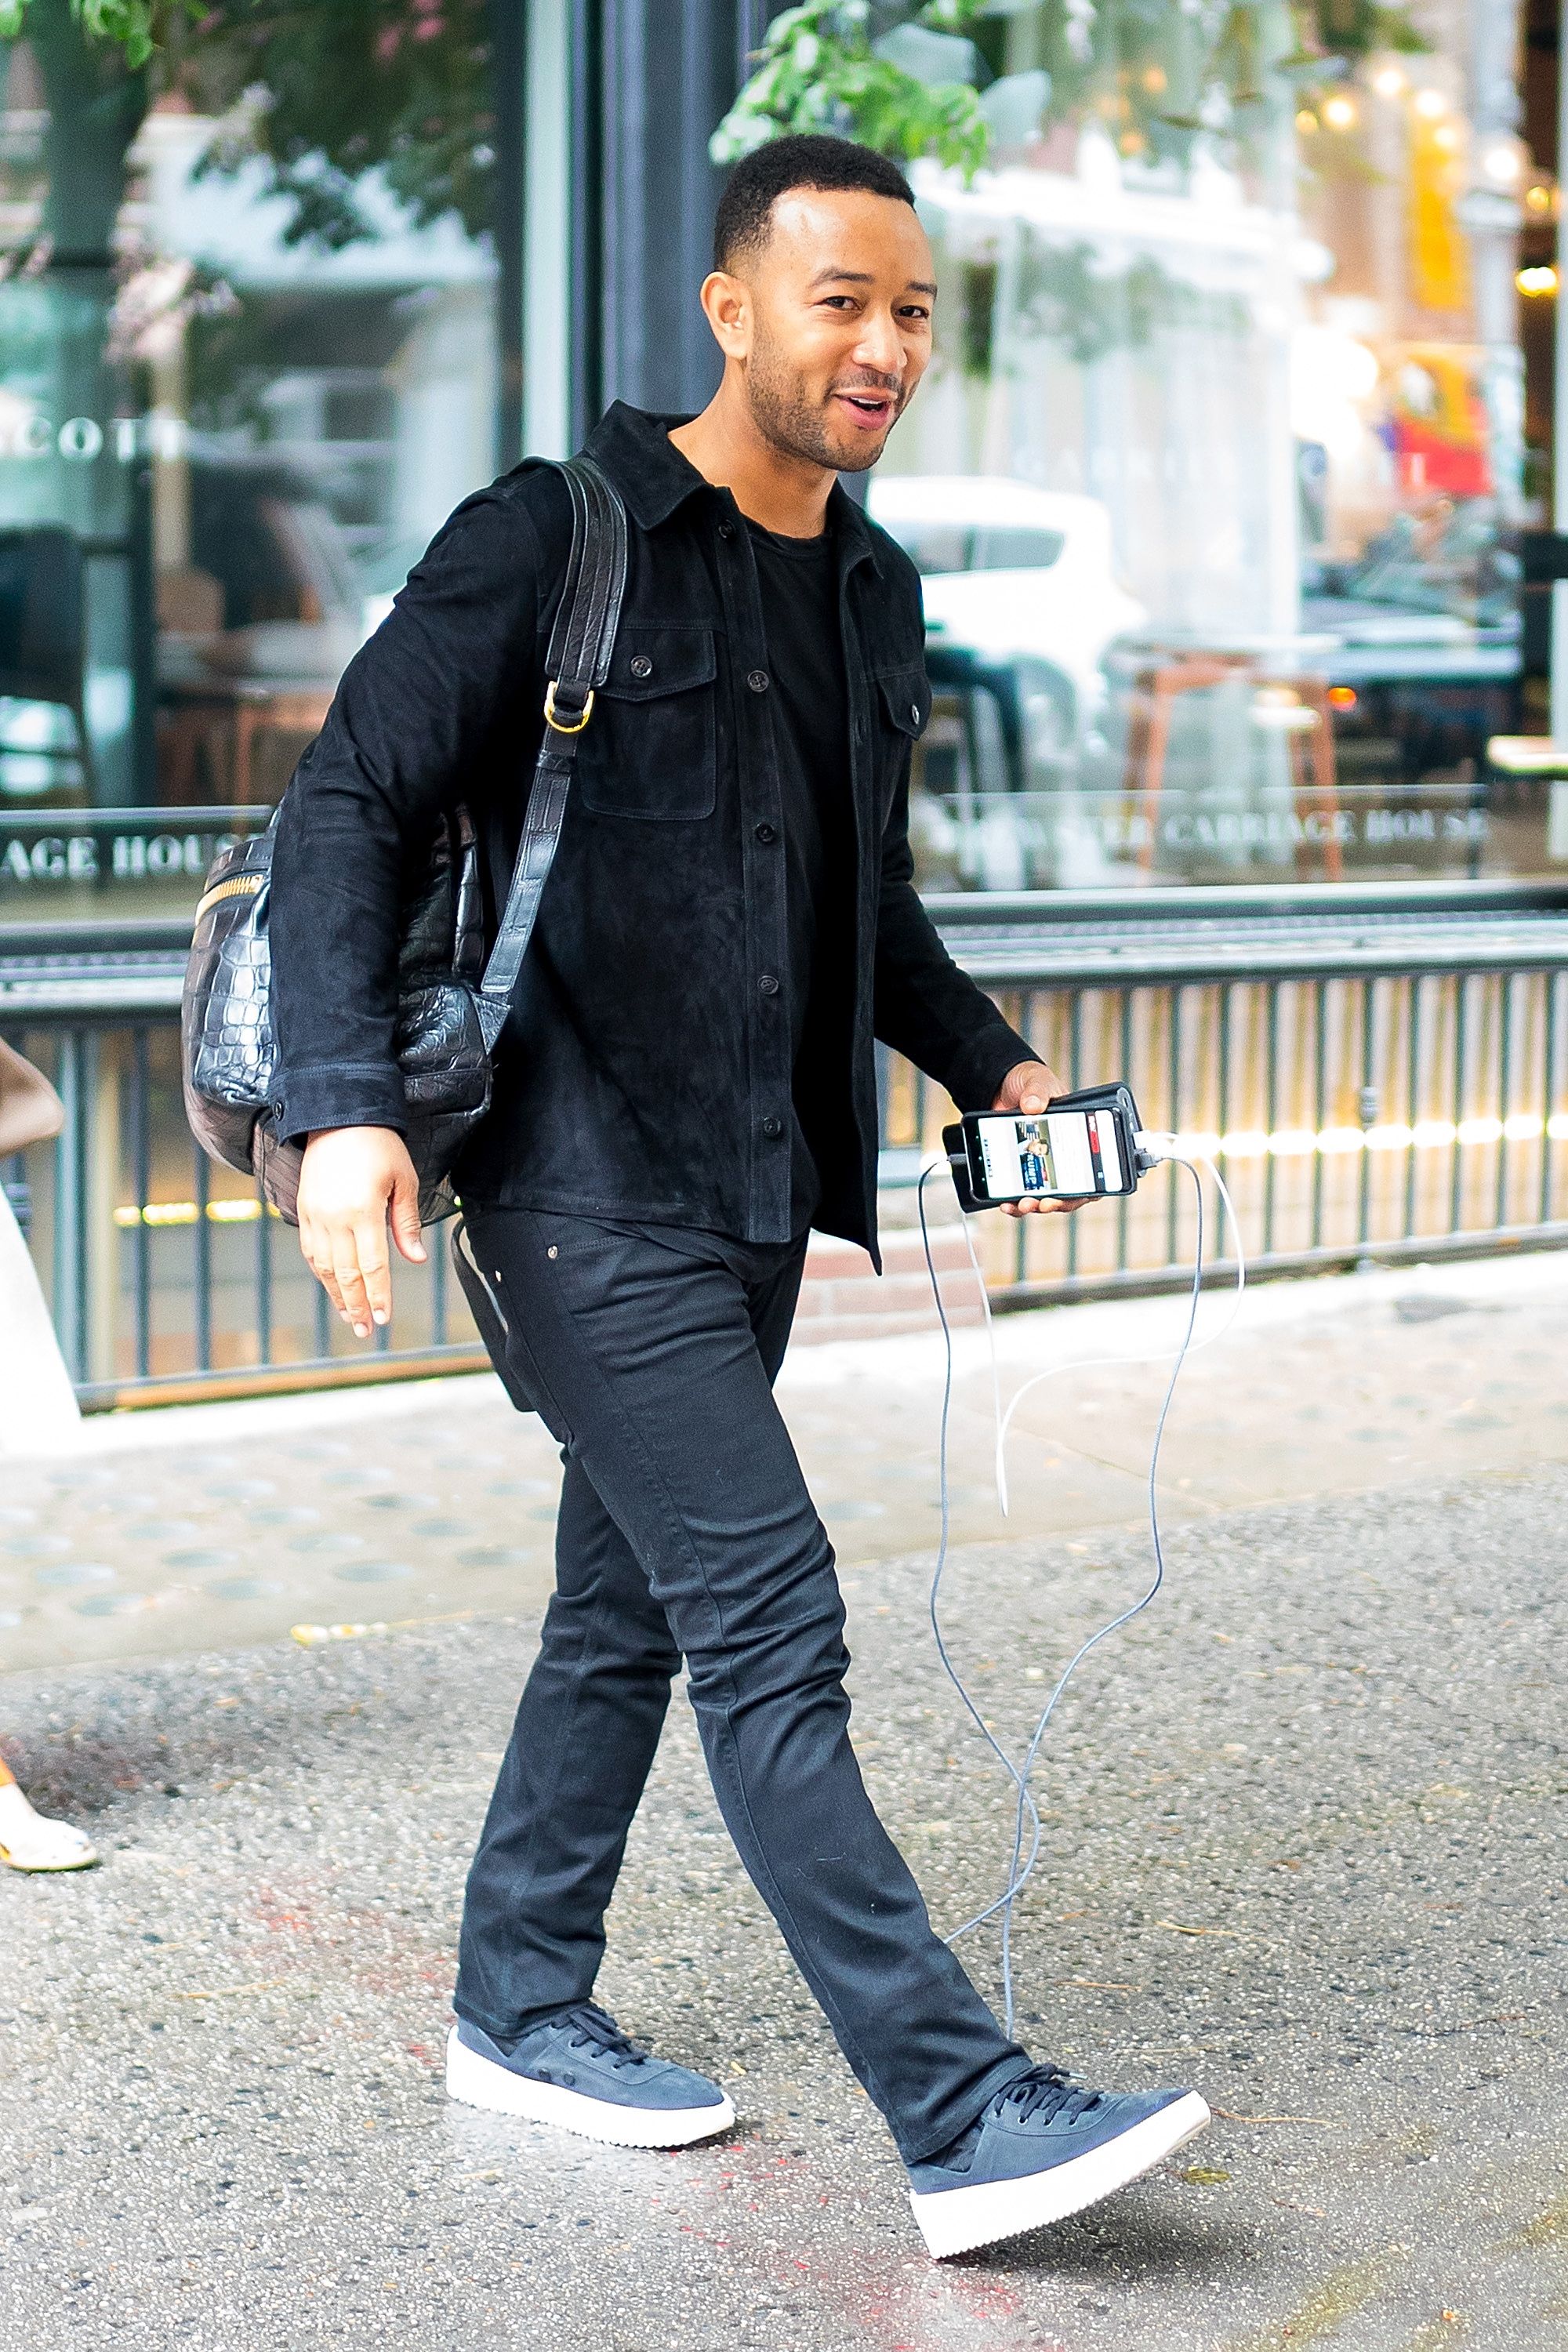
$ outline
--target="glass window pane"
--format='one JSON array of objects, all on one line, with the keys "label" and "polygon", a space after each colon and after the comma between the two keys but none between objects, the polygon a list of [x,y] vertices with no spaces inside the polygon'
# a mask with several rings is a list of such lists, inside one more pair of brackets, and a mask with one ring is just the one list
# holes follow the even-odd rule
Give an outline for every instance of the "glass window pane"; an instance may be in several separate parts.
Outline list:
[{"label": "glass window pane", "polygon": [[1520,535],[1544,523],[1542,456],[1527,449],[1527,351],[1551,289],[1555,189],[1521,137],[1529,67],[1513,6],[1462,0],[1436,13],[1310,9],[1237,8],[1216,46],[1187,11],[1007,6],[973,25],[992,167],[971,183],[928,162],[914,175],[941,280],[936,360],[870,487],[869,503],[923,572],[936,714],[916,761],[920,878],[931,887],[1114,887],[1547,875],[1568,861],[1568,783],[1504,772],[1508,740],[1546,729],[1542,658],[1521,630]]},{"label": "glass window pane", "polygon": [[323,0],[238,28],[236,11],[180,26],[147,73],[132,73],[111,44],[89,42],[69,8],[39,0],[22,39],[0,44],[0,918],[186,910],[216,825],[169,817],[176,855],[59,813],[121,807],[266,810],[323,718],[337,678],[447,512],[498,468],[497,268],[490,233],[494,141],[487,8],[478,0],[444,7],[342,8]]}]

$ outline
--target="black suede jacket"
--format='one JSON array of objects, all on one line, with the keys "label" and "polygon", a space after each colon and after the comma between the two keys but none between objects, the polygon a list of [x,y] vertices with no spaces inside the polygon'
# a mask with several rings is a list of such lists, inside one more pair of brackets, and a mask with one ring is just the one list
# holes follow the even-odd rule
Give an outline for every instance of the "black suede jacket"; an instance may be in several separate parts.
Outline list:
[{"label": "black suede jacket", "polygon": [[[705,1227],[753,1243],[791,1239],[791,1100],[783,825],[757,580],[749,538],[730,492],[709,485],[668,440],[676,422],[616,404],[587,445],[626,500],[631,520],[628,586],[612,669],[582,743],[560,846],[498,1059],[494,1099],[455,1172],[468,1202]],[[570,544],[568,496],[552,468],[526,464],[465,502],[438,533],[381,627],[346,670],[326,723],[286,793],[276,847],[270,919],[283,1131],[404,1123],[395,1039],[398,914],[443,808],[465,803],[484,844],[492,908],[504,897],[542,719],[543,661]],[[874,1037],[901,1051],[968,1108],[984,1108],[1029,1047],[946,952],[913,887],[907,814],[911,746],[929,719],[920,584],[910,559],[836,487],[830,499],[847,681],[857,869],[854,937],[841,942],[844,1021],[831,1062],[800,1076],[841,1148],[820,1154],[818,1226],[876,1250],[877,1108]]]}]

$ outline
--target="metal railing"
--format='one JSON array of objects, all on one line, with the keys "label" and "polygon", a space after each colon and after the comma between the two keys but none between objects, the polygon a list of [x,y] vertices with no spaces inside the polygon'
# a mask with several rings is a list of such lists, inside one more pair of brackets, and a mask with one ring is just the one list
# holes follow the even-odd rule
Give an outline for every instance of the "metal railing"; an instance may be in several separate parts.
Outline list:
[{"label": "metal railing", "polygon": [[[1568,916],[1525,902],[1458,910],[1436,901],[1401,910],[1253,914],[1224,908],[1164,922],[1068,902],[1042,922],[1037,905],[935,902],[954,950],[1069,1085],[1125,1075],[1149,1124],[1189,1134],[1222,1159],[1258,1272],[1284,1272],[1568,1240]],[[176,1016],[182,942],[153,929],[102,962],[46,937],[8,936],[0,961],[0,1033],[52,1075],[68,1113],[58,1141],[0,1166],[15,1195],[30,1194],[31,1244],[83,1402],[100,1406],[416,1374],[484,1362],[442,1246],[423,1268],[399,1266],[395,1321],[368,1347],[344,1332],[300,1261],[296,1243],[241,1177],[213,1166],[192,1143],[180,1107]],[[980,1221],[989,1280],[1003,1305],[1158,1287],[1188,1278],[1193,1234],[1190,1193],[1163,1175],[1112,1208],[1070,1220]],[[883,1179],[907,1183],[952,1112],[940,1090],[892,1056],[883,1056]]]}]

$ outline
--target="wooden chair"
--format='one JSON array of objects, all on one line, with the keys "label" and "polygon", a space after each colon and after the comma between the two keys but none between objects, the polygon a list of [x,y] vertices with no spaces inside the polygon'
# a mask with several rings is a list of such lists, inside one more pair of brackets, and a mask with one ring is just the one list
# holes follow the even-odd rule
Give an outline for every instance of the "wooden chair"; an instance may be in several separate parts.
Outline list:
[{"label": "wooden chair", "polygon": [[[1282,676],[1267,666],[1254,651],[1214,649],[1168,655],[1139,667],[1132,676],[1123,783],[1124,795],[1141,806],[1146,824],[1139,861],[1146,873],[1153,868],[1159,814],[1175,702],[1181,695],[1245,679],[1258,690],[1275,689],[1311,715],[1310,725],[1286,728],[1293,788],[1298,803],[1305,797],[1328,822],[1321,847],[1325,878],[1342,879],[1344,857],[1336,825],[1339,805],[1331,710],[1325,678],[1312,676]],[[1300,866],[1306,854],[1299,848],[1295,862]]]}]

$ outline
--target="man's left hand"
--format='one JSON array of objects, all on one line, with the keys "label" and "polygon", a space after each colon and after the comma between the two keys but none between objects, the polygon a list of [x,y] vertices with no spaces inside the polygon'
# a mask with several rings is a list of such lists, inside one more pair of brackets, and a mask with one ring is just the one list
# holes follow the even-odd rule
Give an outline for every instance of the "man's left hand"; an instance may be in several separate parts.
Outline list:
[{"label": "man's left hand", "polygon": [[[993,1104],[992,1112],[1015,1112],[1028,1116],[1045,1112],[1050,1102],[1068,1090],[1048,1066],[1037,1062],[1024,1062],[1008,1073]],[[1016,1217],[1032,1213],[1068,1213],[1086,1204],[1083,1200],[1030,1198],[1020,1202],[1002,1203],[1004,1213]]]}]

